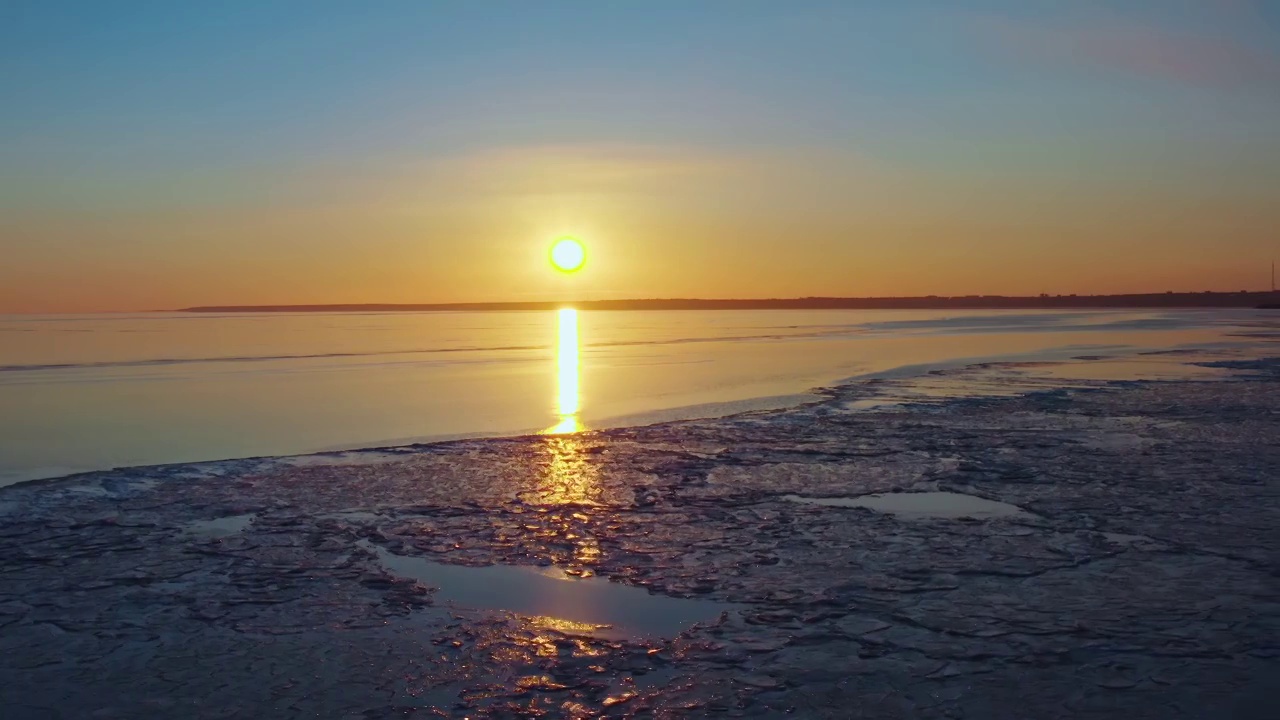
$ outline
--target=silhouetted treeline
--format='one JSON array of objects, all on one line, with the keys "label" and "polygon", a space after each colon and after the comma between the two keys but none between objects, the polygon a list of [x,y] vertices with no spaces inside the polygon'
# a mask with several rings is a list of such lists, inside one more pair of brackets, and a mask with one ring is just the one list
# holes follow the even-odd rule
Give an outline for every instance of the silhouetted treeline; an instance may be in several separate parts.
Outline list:
[{"label": "silhouetted treeline", "polygon": [[275,305],[209,306],[185,308],[184,312],[372,312],[397,311],[543,311],[569,306],[586,310],[714,310],[747,309],[1049,309],[1254,307],[1276,303],[1280,294],[1268,292],[1222,292],[1176,293],[1171,292],[1156,294],[1003,296],[999,295],[847,298],[819,297],[776,299],[644,299],[565,302],[501,302],[479,303]]}]

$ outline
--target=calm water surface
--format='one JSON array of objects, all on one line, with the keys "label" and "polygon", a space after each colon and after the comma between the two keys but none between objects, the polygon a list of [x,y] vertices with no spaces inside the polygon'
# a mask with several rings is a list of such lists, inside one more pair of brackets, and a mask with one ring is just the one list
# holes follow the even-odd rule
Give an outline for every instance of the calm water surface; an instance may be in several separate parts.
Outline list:
[{"label": "calm water surface", "polygon": [[0,483],[109,467],[297,453],[455,437],[613,426],[787,404],[810,388],[861,375],[977,359],[1068,357],[1073,354],[1250,342],[1246,335],[1267,320],[1258,311],[1090,312],[930,311],[731,311],[593,312],[560,311],[548,313],[133,314],[69,316],[0,316]]}]

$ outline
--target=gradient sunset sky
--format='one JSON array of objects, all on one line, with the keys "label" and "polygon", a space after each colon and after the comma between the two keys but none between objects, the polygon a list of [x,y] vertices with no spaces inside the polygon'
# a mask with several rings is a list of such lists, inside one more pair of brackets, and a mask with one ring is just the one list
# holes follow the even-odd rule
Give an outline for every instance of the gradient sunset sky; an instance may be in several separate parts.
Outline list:
[{"label": "gradient sunset sky", "polygon": [[[8,0],[0,5],[0,312],[134,310],[217,304],[498,301],[667,297],[744,297],[1076,293],[1265,288],[1271,258],[1280,259],[1280,2],[1265,0],[784,2],[780,1],[454,2],[98,2]],[[589,248],[587,269],[567,278],[547,268],[547,246],[564,233],[579,236]]]}]

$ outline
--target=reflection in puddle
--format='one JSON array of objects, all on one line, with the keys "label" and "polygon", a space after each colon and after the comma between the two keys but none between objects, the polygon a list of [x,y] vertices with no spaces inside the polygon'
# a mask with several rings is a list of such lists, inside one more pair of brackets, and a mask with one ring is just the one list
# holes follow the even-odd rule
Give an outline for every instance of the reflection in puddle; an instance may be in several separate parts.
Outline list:
[{"label": "reflection in puddle", "polygon": [[842,507],[858,507],[908,518],[923,518],[932,517],[951,518],[1032,517],[1032,514],[1014,505],[989,500],[969,495],[947,492],[906,492],[902,493],[873,494],[855,497],[805,497],[787,494],[783,499],[802,504]]},{"label": "reflection in puddle", "polygon": [[651,594],[645,589],[612,582],[600,577],[580,578],[567,575],[561,569],[498,565],[483,567],[468,567],[436,563],[420,558],[397,555],[365,541],[360,541],[359,546],[374,551],[383,567],[392,574],[417,580],[438,589],[433,600],[467,608],[508,611],[531,617],[535,626],[568,634],[583,634],[604,637],[672,637],[695,623],[711,621],[735,606],[706,600],[681,599]]},{"label": "reflection in puddle", "polygon": [[183,529],[188,533],[205,537],[222,537],[239,533],[247,527],[255,518],[257,514],[243,514],[218,518],[210,520],[196,521],[187,524]]}]

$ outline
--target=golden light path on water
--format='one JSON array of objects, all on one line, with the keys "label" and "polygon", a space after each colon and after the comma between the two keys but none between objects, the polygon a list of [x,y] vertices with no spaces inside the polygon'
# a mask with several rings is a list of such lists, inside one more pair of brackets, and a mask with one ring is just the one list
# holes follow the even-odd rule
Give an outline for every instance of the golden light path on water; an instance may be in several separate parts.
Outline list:
[{"label": "golden light path on water", "polygon": [[556,409],[560,422],[545,431],[548,436],[546,464],[540,478],[539,503],[560,508],[550,513],[549,519],[555,544],[569,551],[555,561],[583,570],[599,558],[599,545],[587,529],[588,516],[582,512],[601,504],[601,490],[596,468],[583,453],[582,440],[574,434],[584,429],[577,416],[581,407],[578,316],[577,309],[565,308],[558,311],[558,336],[556,360],[557,376]]},{"label": "golden light path on water", "polygon": [[577,415],[580,409],[578,310],[571,308],[562,308],[558,312],[557,375],[557,409],[559,423],[546,431],[549,434],[569,434],[583,429]]}]

